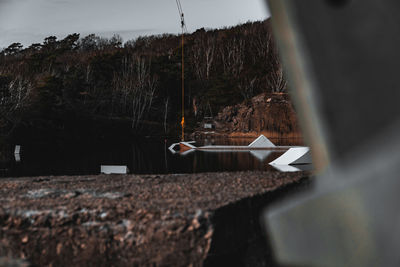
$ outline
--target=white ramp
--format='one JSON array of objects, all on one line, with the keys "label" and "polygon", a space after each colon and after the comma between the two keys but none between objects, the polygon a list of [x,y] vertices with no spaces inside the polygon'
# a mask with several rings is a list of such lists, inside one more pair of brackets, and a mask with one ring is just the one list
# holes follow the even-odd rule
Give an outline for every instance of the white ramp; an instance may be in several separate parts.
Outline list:
[{"label": "white ramp", "polygon": [[101,168],[101,173],[106,174],[126,174],[128,173],[128,169],[127,166],[116,166],[106,165],[102,165]]},{"label": "white ramp", "polygon": [[307,164],[311,164],[312,160],[311,156],[310,149],[309,147],[294,147],[296,148],[291,148],[281,156],[275,160],[270,163],[270,164],[275,165],[290,165]]},{"label": "white ramp", "polygon": [[314,168],[313,164],[292,165],[281,165],[269,164],[273,167],[281,172],[299,172],[306,171],[310,172],[314,170]]},{"label": "white ramp", "polygon": [[248,145],[249,147],[258,148],[268,148],[275,147],[275,146],[268,138],[263,135],[261,135],[256,139],[255,139],[252,143]]},{"label": "white ramp", "polygon": [[179,143],[175,143],[173,144],[168,148],[171,153],[174,154],[178,153],[179,152],[175,150],[175,147],[180,145],[179,144]]},{"label": "white ramp", "polygon": [[302,170],[296,167],[289,165],[279,165],[271,164],[274,168],[281,172],[298,172],[302,171]]}]

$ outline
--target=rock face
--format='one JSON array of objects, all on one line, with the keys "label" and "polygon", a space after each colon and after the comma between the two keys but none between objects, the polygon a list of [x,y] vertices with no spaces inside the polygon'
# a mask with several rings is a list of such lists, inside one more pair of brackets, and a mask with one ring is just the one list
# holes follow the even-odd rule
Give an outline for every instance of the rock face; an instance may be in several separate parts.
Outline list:
[{"label": "rock face", "polygon": [[239,132],[246,133],[250,132],[265,133],[269,137],[294,137],[301,136],[296,115],[288,96],[284,94],[260,94],[249,101],[233,106],[228,106],[221,111],[216,118],[216,130],[223,132]]}]

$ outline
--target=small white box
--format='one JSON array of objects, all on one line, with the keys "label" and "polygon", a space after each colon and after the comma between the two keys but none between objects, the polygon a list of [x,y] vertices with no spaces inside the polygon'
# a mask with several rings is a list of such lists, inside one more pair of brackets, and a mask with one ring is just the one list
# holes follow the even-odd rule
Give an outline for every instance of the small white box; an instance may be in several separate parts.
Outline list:
[{"label": "small white box", "polygon": [[106,174],[126,174],[128,173],[128,169],[127,166],[117,166],[105,165],[101,165],[101,173]]}]

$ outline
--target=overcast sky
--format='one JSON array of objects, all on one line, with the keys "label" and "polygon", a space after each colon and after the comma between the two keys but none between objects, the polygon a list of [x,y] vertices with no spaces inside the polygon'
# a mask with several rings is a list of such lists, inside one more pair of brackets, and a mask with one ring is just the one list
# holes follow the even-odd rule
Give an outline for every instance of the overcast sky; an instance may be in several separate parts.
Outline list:
[{"label": "overcast sky", "polygon": [[[26,46],[36,42],[42,42],[45,37],[55,35],[60,39],[71,33],[80,33],[82,37],[88,34],[93,33],[106,37],[110,37],[114,34],[120,34],[125,41],[135,38],[141,35],[147,35],[165,33],[177,33],[180,29],[179,17],[175,0],[0,0],[0,48],[5,47],[14,42],[20,42]],[[210,28],[219,28],[225,26],[231,26],[248,21],[263,20],[270,15],[263,0],[180,0],[184,11],[188,31],[191,32],[201,27]]]}]

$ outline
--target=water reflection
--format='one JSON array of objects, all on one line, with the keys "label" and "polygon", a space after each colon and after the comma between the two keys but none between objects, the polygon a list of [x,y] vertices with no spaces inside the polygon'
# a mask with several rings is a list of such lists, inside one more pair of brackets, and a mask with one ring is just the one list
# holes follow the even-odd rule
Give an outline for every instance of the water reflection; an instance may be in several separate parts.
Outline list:
[{"label": "water reflection", "polygon": [[250,151],[250,155],[251,154],[260,161],[263,162],[271,155],[272,151],[264,151],[260,150],[256,150],[254,151]]},{"label": "water reflection", "polygon": [[[81,175],[100,174],[100,165],[120,165],[127,166],[130,172],[136,174],[195,173],[204,172],[263,170],[277,171],[267,163],[280,156],[282,152],[264,151],[210,152],[196,151],[185,156],[171,154],[168,150],[169,145],[178,140],[157,140],[141,138],[128,141],[108,140],[99,142],[85,143],[54,143],[48,142],[40,144],[20,144],[24,148],[17,163],[11,150],[9,159],[0,162],[0,176],[7,177],[39,176],[50,175]],[[233,139],[227,139],[199,140],[196,145],[208,144],[213,145],[248,145],[254,138],[237,138]],[[273,142],[279,145],[301,145],[301,140],[286,140],[274,140]]]}]

